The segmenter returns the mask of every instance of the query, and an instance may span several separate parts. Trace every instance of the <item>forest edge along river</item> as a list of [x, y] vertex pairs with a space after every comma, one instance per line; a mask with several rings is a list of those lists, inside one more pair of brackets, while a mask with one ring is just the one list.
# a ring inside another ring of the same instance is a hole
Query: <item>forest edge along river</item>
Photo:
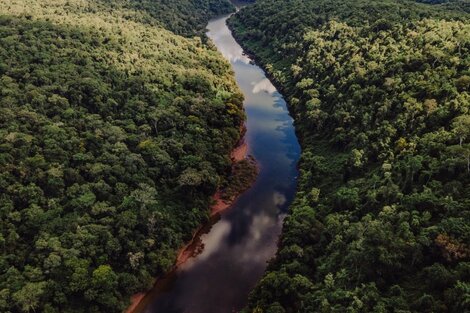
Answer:
[[238, 152], [238, 156], [244, 156], [245, 152], [255, 158], [259, 167], [259, 174], [253, 185], [239, 196], [230, 207], [213, 216], [209, 222], [198, 230], [193, 239], [182, 251], [190, 251], [184, 256], [179, 255], [178, 261], [173, 271], [158, 279], [153, 289], [146, 294], [136, 295], [133, 300], [134, 304], [127, 312], [168, 313], [226, 313], [237, 312], [246, 304], [249, 293], [262, 276], [268, 261], [274, 256], [282, 226], [282, 222], [288, 207], [294, 197], [298, 172], [296, 167], [300, 154], [300, 148], [286, 103], [281, 95], [266, 76], [263, 70], [250, 59], [235, 40], [226, 24], [231, 14], [212, 19], [207, 26], [207, 34], [222, 55], [229, 60], [235, 74], [237, 83], [244, 94], [244, 108], [247, 116], [245, 137], [246, 151]]

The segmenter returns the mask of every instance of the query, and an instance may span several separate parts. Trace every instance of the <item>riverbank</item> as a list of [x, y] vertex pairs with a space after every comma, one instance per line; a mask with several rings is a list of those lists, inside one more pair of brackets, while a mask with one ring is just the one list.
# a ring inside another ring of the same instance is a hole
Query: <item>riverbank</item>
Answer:
[[[232, 165], [232, 172], [230, 176], [228, 185], [224, 188], [217, 191], [212, 197], [213, 204], [210, 207], [210, 217], [209, 221], [198, 228], [189, 242], [179, 250], [173, 268], [167, 273], [161, 277], [155, 279], [154, 287], [147, 292], [142, 292], [132, 295], [130, 300], [131, 302], [130, 306], [126, 309], [125, 313], [141, 313], [148, 303], [145, 297], [152, 298], [157, 293], [162, 290], [169, 280], [174, 274], [178, 267], [197, 255], [203, 250], [203, 245], [200, 237], [204, 234], [209, 231], [211, 226], [218, 221], [220, 213], [228, 209], [237, 200], [239, 196], [253, 184], [259, 171], [256, 161], [253, 157], [248, 155], [249, 147], [245, 139], [246, 127], [244, 124], [240, 129], [241, 137], [242, 137], [230, 154]], [[230, 185], [231, 181], [240, 181], [240, 174], [248, 176], [242, 179], [244, 185], [238, 186], [233, 190]], [[249, 176], [246, 172], [246, 166], [237, 166], [244, 162], [248, 165]], [[228, 189], [232, 192], [227, 196]], [[157, 285], [161, 282], [161, 287]]]
[[[215, 215], [222, 212], [231, 206], [237, 197], [228, 200], [224, 193], [224, 190], [219, 190], [213, 195], [212, 199], [214, 203], [211, 207], [211, 216]], [[243, 139], [231, 153], [232, 167], [232, 176], [234, 173], [235, 165], [240, 162], [246, 159], [248, 150], [248, 145]], [[239, 190], [237, 196], [243, 192], [245, 190]], [[246, 188], [250, 188], [247, 185]]]
[[[254, 157], [248, 154], [249, 147], [245, 140], [244, 135], [231, 154], [232, 166], [231, 175], [228, 177], [226, 185], [219, 189], [213, 197], [214, 204], [211, 207], [211, 216], [218, 214], [230, 207], [238, 198], [242, 193], [252, 186], [259, 172], [259, 166]], [[243, 126], [243, 135], [247, 129]]]
[[[284, 99], [269, 82], [263, 71], [257, 65], [244, 55], [243, 49], [234, 40], [225, 23], [229, 14], [209, 21], [207, 34], [219, 51], [229, 60], [236, 75], [237, 83], [244, 95], [244, 107], [247, 117], [246, 127], [247, 131], [246, 138], [249, 148], [242, 140], [232, 152], [233, 171], [214, 196], [214, 202], [211, 207], [210, 222], [206, 224], [207, 229], [199, 229], [188, 244], [176, 256], [175, 270], [160, 278], [156, 286], [144, 297], [135, 297], [139, 302], [133, 312], [137, 313], [145, 311], [156, 312], [229, 313], [240, 309], [245, 306], [250, 290], [264, 273], [267, 262], [276, 253], [276, 246], [282, 225], [282, 218], [294, 196], [298, 173], [296, 166], [300, 153], [300, 149]], [[248, 150], [260, 165], [259, 169], [247, 155]], [[252, 176], [256, 177], [256, 182], [247, 190], [253, 181]], [[219, 213], [230, 207], [223, 215]]]

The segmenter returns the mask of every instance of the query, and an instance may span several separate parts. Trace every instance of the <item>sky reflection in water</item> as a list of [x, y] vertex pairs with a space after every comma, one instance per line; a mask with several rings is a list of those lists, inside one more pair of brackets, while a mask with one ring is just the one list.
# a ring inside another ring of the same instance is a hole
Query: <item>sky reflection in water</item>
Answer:
[[204, 250], [201, 254], [185, 263], [178, 269], [176, 277], [168, 291], [157, 296], [145, 312], [166, 313], [229, 313], [234, 312], [244, 306], [249, 292], [260, 278], [266, 266], [266, 262], [275, 254], [277, 241], [286, 209], [294, 194], [297, 173], [296, 166], [299, 156], [300, 150], [285, 102], [260, 68], [252, 64], [241, 48], [234, 40], [225, 24], [227, 16], [210, 21], [208, 35], [214, 42], [220, 51], [232, 64], [237, 81], [245, 96], [245, 109], [248, 117], [246, 139], [249, 146], [249, 153], [254, 155], [260, 166], [260, 174], [252, 188], [243, 194], [229, 210], [223, 213], [221, 219], [211, 228], [210, 232], [201, 237], [204, 244]]

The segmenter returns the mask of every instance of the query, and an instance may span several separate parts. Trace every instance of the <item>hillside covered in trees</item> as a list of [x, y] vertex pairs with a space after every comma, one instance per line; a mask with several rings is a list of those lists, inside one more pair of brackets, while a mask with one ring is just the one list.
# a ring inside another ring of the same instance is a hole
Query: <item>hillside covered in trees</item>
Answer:
[[174, 33], [192, 36], [202, 31], [202, 27], [210, 16], [234, 9], [226, 0], [137, 1], [111, 0], [10, 0], [0, 3], [0, 312], [107, 312], [121, 312], [128, 304], [130, 295], [149, 287], [155, 277], [172, 266], [178, 248], [189, 239], [194, 228], [208, 218], [210, 197], [224, 182], [231, 168], [230, 151], [239, 139], [243, 120], [242, 97], [234, 81], [229, 64], [199, 37], [182, 37]]
[[252, 293], [245, 313], [336, 312], [470, 312], [470, 45], [470, 17], [462, 8], [468, 7], [468, 1], [456, 1], [432, 5], [404, 0], [258, 0], [255, 5], [243, 9], [228, 21], [238, 39], [264, 66], [288, 100], [302, 144], [303, 151], [300, 166], [299, 190], [284, 227], [277, 256], [270, 264], [267, 273]]

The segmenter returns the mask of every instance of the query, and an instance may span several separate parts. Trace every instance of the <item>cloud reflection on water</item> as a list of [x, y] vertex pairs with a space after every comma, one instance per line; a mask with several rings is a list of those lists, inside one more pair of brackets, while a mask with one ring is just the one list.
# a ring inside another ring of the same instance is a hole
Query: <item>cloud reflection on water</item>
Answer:
[[257, 94], [261, 92], [265, 92], [271, 94], [272, 94], [277, 91], [276, 90], [276, 89], [270, 81], [266, 78], [263, 79], [257, 83], [252, 83], [253, 86], [252, 93]]
[[260, 164], [260, 172], [255, 184], [238, 199], [232, 208], [222, 214], [221, 219], [201, 239], [204, 249], [197, 257], [191, 259], [179, 268], [170, 289], [160, 294], [151, 305], [151, 313], [227, 313], [235, 311], [245, 304], [249, 292], [260, 278], [268, 261], [275, 253], [278, 239], [287, 207], [295, 192], [296, 163], [299, 157], [300, 149], [285, 102], [261, 69], [253, 64], [233, 38], [225, 24], [226, 16], [210, 21], [208, 36], [222, 53], [231, 63], [239, 86], [245, 97], [244, 106], [248, 117], [246, 139], [249, 145], [250, 152]]
[[208, 36], [213, 42], [217, 43], [218, 50], [222, 53], [222, 55], [232, 63], [241, 62], [245, 64], [250, 64], [251, 60], [248, 56], [244, 54], [243, 50], [236, 42], [232, 36], [227, 36], [227, 34], [223, 32], [219, 32], [218, 30], [226, 28], [225, 20], [217, 20], [212, 22], [213, 24], [213, 28], [209, 29]]
[[220, 220], [220, 221], [211, 227], [210, 233], [202, 236], [201, 239], [204, 245], [204, 249], [201, 254], [198, 255], [197, 259], [191, 259], [183, 265], [184, 270], [188, 270], [197, 262], [202, 262], [210, 257], [213, 253], [221, 250], [224, 242], [224, 238], [230, 233], [232, 225], [228, 221], [224, 220]]

